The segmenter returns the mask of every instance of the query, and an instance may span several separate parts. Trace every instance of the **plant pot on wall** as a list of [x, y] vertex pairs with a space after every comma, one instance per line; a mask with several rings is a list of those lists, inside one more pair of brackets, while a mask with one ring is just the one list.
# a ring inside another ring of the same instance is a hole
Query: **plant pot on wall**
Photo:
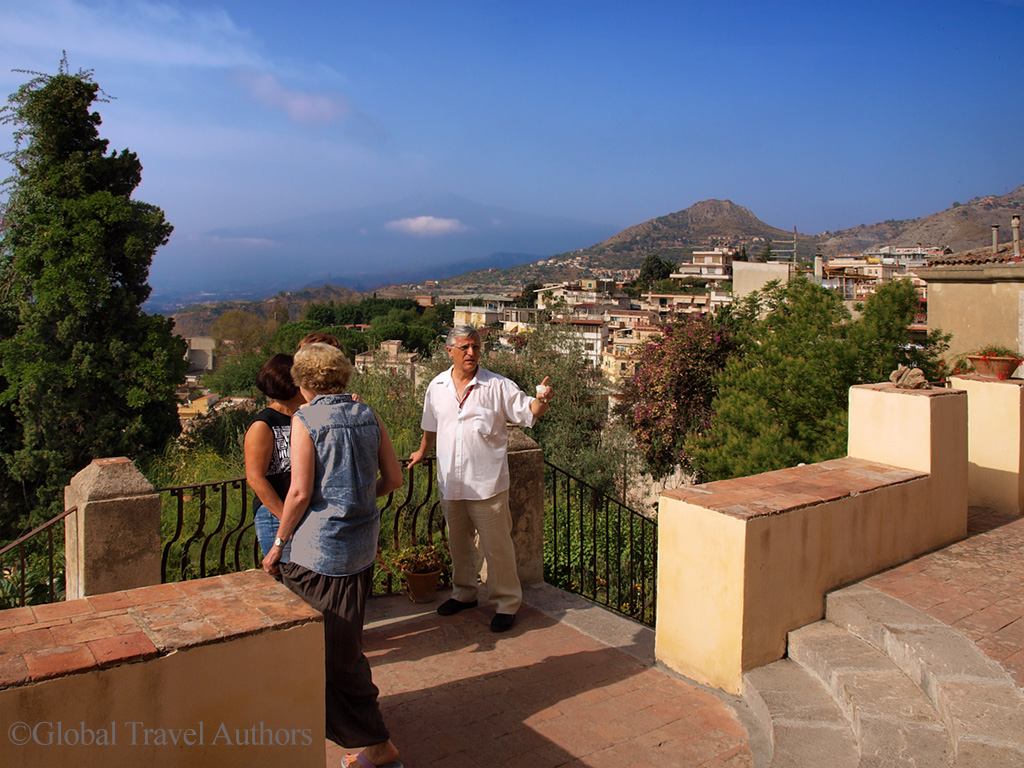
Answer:
[[428, 603], [434, 601], [440, 577], [441, 570], [428, 573], [418, 573], [403, 571], [402, 576], [406, 593], [413, 603]]
[[979, 376], [1004, 380], [1010, 377], [1020, 364], [1020, 358], [1007, 356], [973, 355], [966, 355]]

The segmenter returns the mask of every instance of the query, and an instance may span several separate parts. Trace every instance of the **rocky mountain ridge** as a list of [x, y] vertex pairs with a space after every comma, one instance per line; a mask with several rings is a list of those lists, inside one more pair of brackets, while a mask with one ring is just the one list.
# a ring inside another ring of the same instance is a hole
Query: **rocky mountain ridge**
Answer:
[[727, 246], [745, 250], [749, 258], [757, 258], [769, 244], [776, 253], [792, 249], [795, 237], [797, 260], [811, 260], [816, 253], [829, 257], [849, 253], [858, 253], [883, 246], [908, 247], [918, 244], [950, 249], [954, 252], [982, 247], [990, 242], [992, 224], [1001, 226], [1001, 241], [1008, 240], [1011, 215], [1024, 213], [1024, 189], [1023, 185], [1006, 195], [978, 197], [964, 204], [956, 203], [948, 209], [919, 219], [892, 220], [819, 235], [807, 235], [779, 229], [759, 220], [751, 211], [728, 200], [704, 200], [684, 210], [635, 225], [594, 246], [510, 269], [471, 272], [442, 281], [444, 288], [474, 290], [520, 287], [526, 283], [574, 279], [586, 275], [611, 275], [640, 267], [647, 254], [653, 253], [677, 263], [695, 250]]
[[[680, 211], [634, 225], [591, 247], [505, 268], [493, 266], [441, 280], [440, 287], [446, 291], [489, 293], [520, 290], [526, 283], [571, 280], [586, 276], [622, 276], [639, 267], [648, 252], [677, 263], [699, 249], [728, 246], [745, 249], [750, 258], [758, 257], [769, 244], [777, 252], [792, 248], [794, 233], [765, 224], [746, 208], [727, 200], [704, 200]], [[1009, 240], [1010, 215], [1024, 213], [1024, 185], [1005, 195], [980, 197], [919, 219], [894, 220], [818, 235], [795, 234], [797, 258], [804, 261], [819, 253], [829, 257], [845, 253], [856, 253], [886, 245], [907, 247], [919, 244], [950, 248], [954, 252], [984, 247], [991, 242], [991, 225], [1000, 225], [1001, 241]], [[266, 317], [274, 301], [285, 301], [291, 320], [299, 319], [307, 304], [324, 301], [354, 301], [364, 294], [326, 284], [295, 292], [284, 292], [263, 301], [225, 302], [189, 307], [174, 314], [177, 331], [183, 335], [199, 335], [226, 309], [243, 309]], [[377, 288], [376, 295], [412, 295], [426, 290], [415, 284]]]

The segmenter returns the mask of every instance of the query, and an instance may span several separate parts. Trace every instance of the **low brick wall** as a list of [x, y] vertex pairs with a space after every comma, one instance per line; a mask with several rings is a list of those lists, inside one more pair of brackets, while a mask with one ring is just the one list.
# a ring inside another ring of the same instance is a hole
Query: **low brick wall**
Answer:
[[262, 571], [248, 572], [109, 593], [61, 603], [0, 611], [0, 718], [5, 730], [0, 735], [0, 763], [13, 766], [107, 766], [112, 765], [321, 766], [325, 764], [323, 639], [322, 616]]
[[850, 390], [850, 454], [847, 458], [665, 492], [661, 499], [659, 513], [657, 658], [669, 667], [700, 682], [740, 695], [743, 672], [783, 657], [787, 632], [823, 617], [825, 593], [956, 540], [966, 535], [966, 397], [951, 390], [898, 390], [888, 385], [870, 385]]

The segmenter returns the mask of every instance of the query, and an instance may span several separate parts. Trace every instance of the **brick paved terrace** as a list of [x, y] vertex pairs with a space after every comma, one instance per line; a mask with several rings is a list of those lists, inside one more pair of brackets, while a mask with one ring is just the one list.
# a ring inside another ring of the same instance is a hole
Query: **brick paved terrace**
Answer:
[[[525, 589], [525, 603], [511, 632], [499, 635], [488, 630], [492, 610], [484, 606], [442, 619], [434, 613], [435, 604], [416, 607], [404, 597], [371, 599], [366, 636], [366, 650], [393, 738], [408, 768], [526, 767], [589, 766], [593, 768], [631, 766], [755, 766], [741, 704], [733, 698], [681, 678], [653, 663], [653, 631], [547, 586], [541, 585]], [[345, 751], [328, 742], [327, 766], [338, 766]]]

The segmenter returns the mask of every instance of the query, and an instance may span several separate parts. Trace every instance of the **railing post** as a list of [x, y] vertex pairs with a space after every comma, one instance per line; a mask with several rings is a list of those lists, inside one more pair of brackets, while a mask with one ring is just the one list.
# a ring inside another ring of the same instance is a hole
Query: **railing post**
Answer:
[[515, 546], [519, 578], [524, 585], [543, 582], [544, 479], [544, 454], [535, 441], [528, 437], [518, 427], [509, 430], [508, 457], [510, 478], [509, 503], [513, 521], [512, 537]]
[[160, 584], [161, 546], [161, 503], [159, 495], [128, 458], [95, 459], [74, 477], [65, 489], [65, 509], [77, 506], [77, 511], [65, 519], [66, 599], [71, 600], [93, 595]]

